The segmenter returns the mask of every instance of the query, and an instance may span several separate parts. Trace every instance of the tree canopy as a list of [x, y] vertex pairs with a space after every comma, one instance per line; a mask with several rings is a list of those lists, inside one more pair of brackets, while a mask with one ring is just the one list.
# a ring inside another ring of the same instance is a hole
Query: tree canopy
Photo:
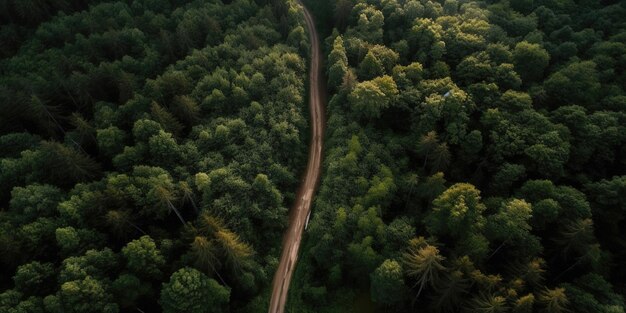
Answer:
[[295, 1], [147, 1], [8, 1], [0, 1], [0, 296], [0, 312], [239, 312], [262, 299], [280, 251], [280, 240], [306, 156], [307, 129], [305, 96], [306, 60], [309, 44], [302, 10]]
[[326, 44], [329, 103], [325, 161], [322, 179], [306, 238], [289, 305], [303, 312], [366, 311], [363, 307], [378, 312], [610, 312], [623, 312], [624, 246], [620, 229], [624, 227], [623, 204], [618, 194], [623, 193], [625, 125], [623, 58], [626, 8], [619, 1], [456, 1], [452, 0], [372, 1], [306, 1], [328, 28]]

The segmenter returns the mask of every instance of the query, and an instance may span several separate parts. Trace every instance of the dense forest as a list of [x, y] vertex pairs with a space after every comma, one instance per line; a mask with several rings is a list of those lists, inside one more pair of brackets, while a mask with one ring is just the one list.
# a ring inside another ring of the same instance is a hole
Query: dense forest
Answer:
[[308, 127], [305, 102], [306, 61], [309, 45], [300, 7], [293, 1], [281, 0], [188, 1], [184, 0], [60, 1], [0, 0], [1, 43], [0, 92], [0, 312], [22, 313], [153, 312], [259, 312], [267, 310], [266, 294], [280, 251], [280, 240], [305, 158]]
[[626, 1], [552, 0], [469, 1], [465, 0], [352, 0], [309, 1], [322, 31], [326, 31], [327, 76], [330, 95], [324, 173], [288, 304], [296, 312], [549, 312], [616, 313], [625, 311], [623, 296], [626, 291], [626, 238], [626, 89]]
[[[626, 0], [307, 0], [323, 36], [328, 100], [323, 172], [289, 294], [286, 312], [467, 312], [626, 313], [626, 70]], [[155, 312], [174, 313], [267, 312], [271, 282], [281, 254], [281, 240], [306, 161], [309, 136], [306, 87], [310, 43], [300, 5], [294, 0], [0, 0], [0, 313], [80, 313]]]

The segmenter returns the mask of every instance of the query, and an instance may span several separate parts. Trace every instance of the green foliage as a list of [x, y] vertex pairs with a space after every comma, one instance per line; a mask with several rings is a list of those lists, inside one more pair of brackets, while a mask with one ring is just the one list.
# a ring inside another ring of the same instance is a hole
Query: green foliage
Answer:
[[[624, 6], [614, 1], [469, 1], [442, 0], [378, 1], [308, 1], [320, 27], [326, 30], [325, 50], [329, 90], [323, 176], [301, 252], [288, 308], [305, 312], [397, 311], [456, 312], [624, 312], [624, 301], [617, 294], [624, 280], [624, 187], [626, 127]], [[0, 3], [0, 208], [0, 311], [15, 312], [192, 312], [263, 311], [292, 200], [307, 153], [306, 58], [310, 44], [297, 1], [7, 1]]]
[[513, 51], [513, 60], [515, 65], [515, 69], [520, 75], [523, 81], [529, 83], [541, 80], [544, 76], [544, 72], [549, 63], [550, 57], [547, 51], [539, 45], [523, 41], [516, 45]]
[[438, 248], [425, 242], [424, 238], [421, 237], [410, 241], [408, 251], [403, 254], [403, 263], [407, 276], [415, 279], [415, 286], [419, 286], [417, 293], [418, 298], [424, 288], [428, 285], [433, 286], [439, 283], [441, 278], [440, 274], [445, 268], [442, 264], [446, 257], [441, 256]]
[[369, 51], [359, 66], [358, 73], [359, 78], [363, 80], [370, 80], [378, 76], [383, 75], [384, 71], [382, 62], [370, 51]]
[[111, 290], [115, 298], [122, 308], [127, 307], [133, 306], [137, 301], [140, 296], [146, 295], [150, 294], [151, 289], [149, 284], [144, 283], [137, 277], [133, 275], [129, 274], [122, 274], [116, 279], [111, 283]]
[[19, 266], [13, 278], [15, 289], [25, 294], [38, 295], [43, 295], [50, 290], [50, 286], [54, 279], [54, 269], [53, 264], [34, 261], [34, 262], [29, 263]]
[[113, 299], [111, 295], [107, 293], [107, 286], [100, 281], [95, 279], [87, 275], [84, 279], [69, 281], [62, 284], [56, 294], [45, 297], [44, 301], [45, 307], [47, 311], [56, 313], [67, 312], [73, 313], [83, 312], [88, 313], [93, 312], [114, 313], [119, 312], [118, 304], [113, 303]]
[[392, 77], [385, 75], [386, 76], [377, 77], [372, 80], [363, 82], [356, 85], [353, 91], [349, 94], [348, 99], [350, 103], [357, 115], [370, 119], [379, 118], [382, 113], [385, 109], [389, 108], [392, 102], [393, 98], [397, 95], [398, 91], [396, 84]]
[[88, 276], [96, 278], [101, 278], [106, 277], [106, 274], [110, 272], [118, 266], [118, 257], [111, 249], [107, 248], [101, 250], [88, 250], [84, 255], [68, 257], [63, 262], [59, 274], [59, 282], [67, 282], [81, 280]]
[[126, 134], [121, 130], [116, 127], [112, 126], [105, 129], [99, 129], [96, 133], [96, 137], [98, 144], [99, 149], [105, 154], [111, 156], [115, 155], [121, 152], [124, 148], [125, 138]]
[[458, 239], [466, 236], [473, 232], [480, 231], [484, 226], [485, 222], [483, 213], [487, 208], [481, 203], [480, 192], [474, 186], [469, 184], [460, 183], [452, 186], [437, 198], [433, 202], [433, 210], [426, 220], [426, 224], [429, 232], [435, 236], [447, 235], [452, 236]]
[[68, 253], [77, 249], [80, 243], [80, 239], [78, 233], [74, 228], [70, 226], [70, 227], [61, 228], [57, 228], [56, 232], [55, 232], [57, 243], [60, 247], [63, 252]]
[[371, 295], [374, 302], [384, 305], [391, 305], [399, 303], [404, 300], [406, 292], [402, 273], [403, 273], [401, 265], [397, 261], [387, 259], [371, 274]]
[[554, 313], [565, 312], [569, 303], [566, 293], [564, 288], [557, 288], [553, 289], [546, 289], [539, 295], [538, 300], [539, 304], [543, 307], [546, 312]]
[[[306, 155], [307, 107], [305, 101], [306, 61], [310, 46], [302, 11], [295, 1], [101, 1], [12, 1], [0, 3], [0, 126], [0, 289], [0, 293], [15, 289], [0, 306], [1, 312], [106, 312], [131, 311], [160, 312], [159, 288], [173, 272], [194, 265], [235, 291], [231, 306], [237, 310], [256, 298], [269, 283], [291, 202]], [[227, 311], [230, 305], [229, 291], [210, 282], [215, 301], [205, 308], [210, 312]], [[223, 227], [211, 232], [194, 230], [201, 214], [210, 212], [221, 218]], [[196, 173], [211, 173], [211, 183], [193, 179]], [[170, 306], [170, 312], [194, 311]]]
[[[556, 312], [573, 311], [622, 312], [624, 304], [590, 292], [579, 277], [601, 275], [618, 287], [624, 279], [619, 260], [624, 260], [624, 241], [619, 238], [624, 219], [621, 200], [624, 144], [623, 67], [624, 8], [620, 4], [564, 1], [371, 1], [321, 1], [318, 7], [334, 6], [336, 28], [328, 38], [330, 95], [324, 172], [296, 281], [307, 281], [302, 291], [311, 286], [327, 286], [323, 303], [306, 291], [291, 293], [293, 307], [303, 311], [358, 311], [362, 295], [368, 292], [381, 311], [470, 312]], [[401, 260], [406, 288], [419, 296], [391, 303], [396, 286], [381, 284], [382, 260]], [[396, 86], [385, 91], [375, 81], [389, 76]], [[357, 273], [370, 271], [369, 284]]]
[[100, 166], [90, 157], [74, 149], [56, 142], [42, 142], [42, 148], [40, 156], [43, 164], [34, 165], [42, 168], [38, 169], [43, 172], [48, 182], [64, 182], [60, 184], [66, 186], [74, 183], [87, 181], [95, 178], [99, 176]]
[[9, 204], [9, 208], [21, 217], [30, 221], [34, 220], [38, 217], [49, 217], [55, 215], [56, 207], [63, 197], [63, 193], [56, 187], [48, 185], [29, 185], [25, 187], [15, 187], [11, 192], [11, 200]]
[[158, 278], [161, 274], [160, 268], [165, 264], [165, 260], [157, 248], [155, 242], [147, 235], [136, 240], [129, 242], [121, 251], [127, 262], [126, 265], [127, 269], [134, 274], [140, 277]]
[[593, 105], [599, 96], [600, 88], [600, 83], [595, 63], [591, 61], [573, 63], [554, 73], [544, 83], [545, 89], [550, 99], [557, 103], [564, 104], [579, 104], [585, 106]]
[[0, 137], [0, 157], [4, 158], [9, 157], [18, 157], [20, 152], [26, 150], [36, 148], [40, 142], [39, 138], [28, 133], [12, 133], [1, 136]]
[[169, 282], [163, 285], [161, 292], [160, 302], [163, 308], [163, 313], [171, 313], [184, 311], [189, 312], [211, 313], [226, 312], [226, 305], [229, 301], [230, 295], [230, 289], [222, 286], [202, 273], [194, 269], [188, 268], [182, 268], [173, 274], [170, 278]]

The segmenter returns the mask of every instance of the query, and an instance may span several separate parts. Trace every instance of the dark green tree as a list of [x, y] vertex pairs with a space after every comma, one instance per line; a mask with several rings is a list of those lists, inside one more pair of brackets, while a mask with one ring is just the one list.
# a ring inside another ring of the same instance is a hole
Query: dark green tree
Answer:
[[230, 289], [222, 286], [202, 273], [194, 269], [188, 268], [182, 268], [174, 273], [170, 278], [169, 282], [164, 284], [161, 293], [160, 302], [164, 313], [188, 312], [211, 313], [227, 312], [230, 295]]
[[403, 277], [403, 273], [401, 265], [397, 261], [387, 259], [370, 275], [371, 282], [371, 286], [370, 288], [372, 300], [377, 303], [386, 306], [400, 303], [404, 300], [406, 293]]

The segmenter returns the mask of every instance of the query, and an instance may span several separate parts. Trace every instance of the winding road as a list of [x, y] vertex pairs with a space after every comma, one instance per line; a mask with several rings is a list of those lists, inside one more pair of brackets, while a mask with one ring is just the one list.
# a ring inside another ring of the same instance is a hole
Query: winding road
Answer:
[[309, 102], [312, 133], [310, 144], [307, 168], [297, 193], [295, 201], [290, 212], [290, 224], [283, 238], [283, 248], [279, 264], [274, 277], [272, 292], [269, 309], [269, 313], [283, 313], [287, 298], [290, 283], [297, 260], [303, 232], [311, 209], [312, 202], [320, 176], [324, 127], [325, 123], [324, 114], [325, 89], [322, 82], [321, 68], [322, 63], [319, 40], [312, 16], [303, 4], [299, 2], [304, 10], [304, 15], [310, 38], [311, 48]]

